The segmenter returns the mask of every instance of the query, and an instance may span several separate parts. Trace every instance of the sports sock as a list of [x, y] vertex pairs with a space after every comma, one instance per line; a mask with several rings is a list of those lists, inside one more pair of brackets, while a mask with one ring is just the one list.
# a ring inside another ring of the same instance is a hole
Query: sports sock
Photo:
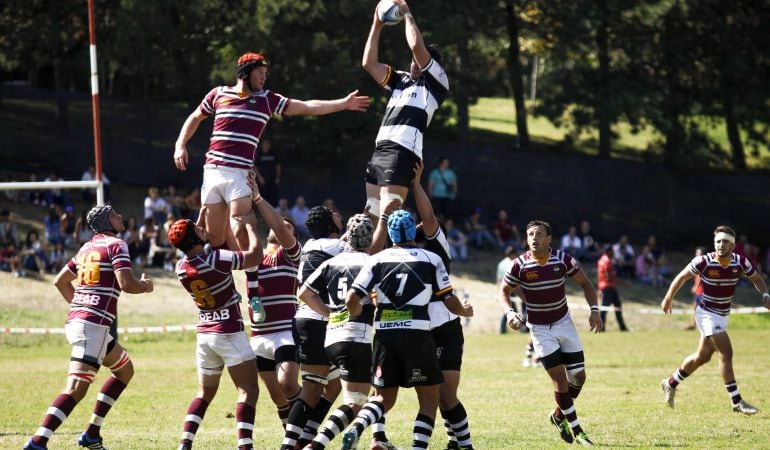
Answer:
[[386, 415], [382, 415], [372, 426], [373, 438], [379, 441], [384, 442], [388, 440], [386, 434], [385, 429], [386, 419]]
[[321, 397], [315, 407], [311, 410], [305, 423], [305, 425], [301, 435], [297, 442], [302, 447], [311, 441], [317, 433], [319, 427], [328, 413], [332, 405], [332, 403], [324, 397]]
[[440, 411], [446, 423], [449, 423], [454, 435], [450, 437], [450, 441], [455, 440], [461, 448], [472, 447], [472, 443], [468, 417], [467, 413], [462, 403], [458, 402], [456, 406], [450, 410], [446, 411]]
[[324, 449], [326, 445], [327, 445], [353, 421], [356, 415], [354, 413], [352, 408], [347, 405], [342, 405], [335, 409], [331, 414], [318, 434], [314, 438], [312, 442], [314, 450]]
[[67, 394], [60, 394], [54, 401], [48, 409], [40, 426], [36, 431], [31, 440], [36, 444], [45, 447], [49, 439], [55, 431], [62, 423], [72, 411], [78, 402], [75, 398]]
[[292, 450], [297, 442], [297, 440], [302, 432], [309, 415], [311, 408], [303, 399], [297, 399], [292, 405], [285, 428], [285, 433], [280, 450]]
[[384, 413], [384, 407], [380, 402], [374, 401], [370, 401], [365, 404], [359, 412], [352, 424], [353, 428], [357, 434], [357, 436], [361, 436], [365, 428], [366, 428], [376, 422]]
[[739, 392], [736, 381], [733, 380], [725, 384], [725, 387], [728, 393], [731, 397], [731, 401], [733, 405], [735, 405], [741, 402], [742, 398]]
[[572, 397], [568, 392], [562, 393], [554, 392], [555, 399], [557, 404], [561, 410], [562, 413], [567, 420], [575, 436], [576, 436], [583, 431], [578, 420]]
[[183, 426], [182, 438], [180, 443], [184, 443], [189, 440], [190, 444], [194, 439], [198, 429], [204, 417], [209, 404], [204, 399], [197, 397], [195, 397], [188, 407]]
[[681, 368], [678, 368], [674, 373], [668, 380], [669, 385], [673, 388], [675, 388], [689, 376], [689, 374]]
[[119, 397], [127, 385], [116, 377], [111, 376], [105, 383], [97, 396], [97, 400], [86, 431], [89, 436], [96, 438], [100, 437], [100, 429], [105, 417], [115, 402]]
[[235, 414], [237, 425], [238, 446], [239, 450], [249, 450], [253, 449], [253, 432], [255, 417], [255, 408], [252, 406], [242, 402], [238, 402], [236, 406]]
[[428, 447], [433, 430], [435, 419], [423, 414], [419, 413], [416, 418], [413, 429], [413, 443], [412, 445], [413, 449], [420, 448], [427, 449]]

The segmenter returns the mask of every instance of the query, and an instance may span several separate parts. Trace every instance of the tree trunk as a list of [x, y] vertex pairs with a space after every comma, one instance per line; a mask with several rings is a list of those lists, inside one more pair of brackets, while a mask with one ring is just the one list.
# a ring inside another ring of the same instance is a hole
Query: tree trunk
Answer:
[[734, 168], [739, 169], [746, 169], [746, 164], [745, 151], [741, 140], [738, 123], [735, 114], [733, 97], [728, 90], [723, 88], [722, 91], [724, 110], [728, 139], [731, 149], [732, 160]]
[[522, 78], [522, 70], [520, 60], [519, 37], [519, 30], [518, 17], [516, 11], [516, 0], [506, 0], [506, 7], [507, 29], [509, 37], [509, 59], [508, 63], [509, 71], [514, 97], [516, 115], [518, 142], [519, 148], [528, 148], [530, 139], [527, 126], [527, 118], [526, 107], [524, 97], [524, 88]]
[[461, 69], [469, 64], [470, 59], [469, 50], [469, 28], [467, 18], [463, 23], [464, 29], [458, 45], [458, 56], [459, 60], [457, 66], [458, 79], [455, 83], [455, 100], [457, 108], [457, 127], [459, 138], [462, 142], [468, 141], [469, 125], [469, 101], [467, 87], [467, 81], [463, 75], [465, 72]]
[[599, 6], [600, 10], [600, 22], [598, 26], [596, 38], [598, 53], [599, 66], [598, 71], [598, 85], [596, 88], [596, 111], [598, 122], [599, 140], [598, 157], [610, 158], [611, 154], [611, 120], [608, 102], [610, 97], [609, 87], [610, 79], [610, 60], [609, 55], [607, 9], [606, 1], [602, 1]]

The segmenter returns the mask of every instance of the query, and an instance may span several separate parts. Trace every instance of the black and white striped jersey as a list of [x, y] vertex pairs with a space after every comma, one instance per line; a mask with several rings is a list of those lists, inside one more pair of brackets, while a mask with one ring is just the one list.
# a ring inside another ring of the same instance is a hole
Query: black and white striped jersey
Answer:
[[380, 85], [392, 91], [376, 140], [376, 145], [388, 141], [393, 142], [415, 153], [418, 157], [422, 158], [423, 140], [423, 135], [435, 112], [445, 99], [449, 88], [449, 82], [445, 71], [437, 61], [432, 59], [422, 71], [423, 75], [416, 80], [412, 79], [408, 72], [394, 71], [392, 67], [388, 65], [388, 73]]
[[[439, 256], [447, 269], [447, 273], [451, 273], [451, 259], [448, 242], [445, 234], [440, 227], [432, 236], [426, 236], [426, 241], [425, 248]], [[430, 328], [433, 329], [459, 317], [449, 311], [443, 301], [443, 297], [434, 296], [429, 305], [430, 322], [431, 320]]]
[[[318, 239], [311, 239], [306, 242], [302, 248], [298, 273], [298, 279], [301, 284], [325, 261], [341, 253], [346, 246], [346, 242], [336, 238], [322, 238]], [[295, 317], [300, 318], [306, 318], [320, 320], [327, 320], [324, 317], [318, 314], [301, 301]]]
[[350, 318], [346, 307], [345, 300], [348, 290], [359, 273], [362, 267], [366, 265], [370, 257], [366, 252], [348, 250], [323, 262], [317, 270], [306, 278], [305, 287], [316, 294], [329, 305], [331, 312], [327, 326], [325, 346], [344, 341], [351, 342], [370, 343], [374, 313], [374, 307], [368, 294], [362, 300], [363, 307], [361, 313], [354, 318]]
[[440, 257], [433, 252], [415, 247], [403, 247], [397, 246], [382, 251], [371, 257], [367, 265], [363, 267], [353, 283], [353, 288], [359, 296], [364, 296], [374, 289], [378, 304], [375, 316], [375, 329], [379, 332], [401, 329], [430, 330], [429, 302], [434, 295], [443, 300], [452, 295], [452, 288], [447, 271]]

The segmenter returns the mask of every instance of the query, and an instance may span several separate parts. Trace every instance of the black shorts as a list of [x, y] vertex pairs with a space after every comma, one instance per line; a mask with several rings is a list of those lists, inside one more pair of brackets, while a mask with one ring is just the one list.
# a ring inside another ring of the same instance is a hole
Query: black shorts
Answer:
[[386, 185], [396, 185], [409, 187], [414, 176], [413, 170], [415, 166], [421, 159], [413, 152], [397, 144], [390, 141], [386, 141], [378, 143], [373, 154], [367, 165], [365, 177], [365, 181], [370, 184], [375, 184], [379, 186]]
[[276, 350], [274, 355], [275, 359], [270, 359], [263, 357], [257, 355], [256, 362], [258, 371], [275, 371], [277, 366], [284, 362], [297, 362], [297, 348], [293, 345], [285, 345], [280, 347]]
[[372, 352], [372, 348], [371, 344], [352, 342], [339, 342], [326, 347], [326, 353], [330, 361], [340, 369], [340, 375], [341, 379], [347, 382], [362, 383], [371, 383]]
[[331, 365], [325, 351], [324, 344], [326, 333], [327, 322], [322, 320], [303, 318], [295, 318], [293, 322], [292, 332], [295, 343], [297, 346], [297, 353], [300, 364], [311, 365]]
[[429, 386], [443, 383], [443, 378], [436, 354], [436, 347], [430, 332], [419, 330], [400, 330], [398, 331], [380, 331], [375, 334], [373, 350], [373, 368], [372, 385], [379, 388], [396, 387]]
[[436, 328], [431, 331], [434, 339], [440, 367], [442, 371], [447, 370], [461, 370], [462, 359], [464, 343], [464, 337], [460, 319], [456, 318]]

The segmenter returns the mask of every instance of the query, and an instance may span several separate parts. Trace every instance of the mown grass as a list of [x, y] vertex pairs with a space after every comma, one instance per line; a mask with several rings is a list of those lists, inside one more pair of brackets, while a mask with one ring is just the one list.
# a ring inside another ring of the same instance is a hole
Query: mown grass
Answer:
[[[658, 382], [673, 371], [685, 355], [696, 349], [697, 333], [674, 330], [588, 335], [580, 320], [579, 326], [586, 351], [588, 382], [576, 405], [583, 425], [598, 445], [610, 447], [766, 448], [770, 433], [770, 416], [765, 412], [749, 418], [732, 413], [715, 361], [694, 374], [681, 386], [675, 411], [663, 405]], [[554, 402], [551, 385], [544, 370], [521, 368], [520, 361], [527, 336], [519, 333], [503, 334], [473, 334], [466, 337], [463, 378], [460, 395], [469, 415], [476, 449], [547, 448], [564, 447], [546, 417]], [[194, 333], [173, 333], [161, 335], [130, 335], [122, 338], [136, 366], [136, 377], [111, 413], [104, 428], [105, 445], [123, 449], [175, 448], [186, 407], [196, 389]], [[44, 411], [63, 386], [69, 349], [63, 336], [17, 336], [11, 341], [3, 339], [0, 363], [0, 396], [5, 401], [0, 411], [0, 448], [20, 448], [38, 425]], [[770, 409], [770, 392], [765, 383], [770, 352], [767, 314], [759, 316], [733, 316], [729, 329], [735, 349], [735, 368], [742, 395], [762, 409]], [[208, 412], [196, 439], [196, 448], [211, 449], [233, 447], [235, 422], [232, 416], [236, 393], [227, 378]], [[92, 390], [52, 439], [51, 448], [76, 449], [75, 439], [88, 420], [97, 389], [108, 374], [102, 370]], [[411, 442], [411, 428], [417, 406], [413, 391], [403, 389], [396, 407], [388, 416], [388, 432], [395, 443], [404, 448]], [[271, 403], [264, 390], [258, 402], [255, 449], [278, 448], [282, 432]], [[438, 425], [430, 449], [444, 448], [444, 433]]]
[[[513, 100], [506, 98], [480, 98], [477, 103], [470, 106], [470, 127], [473, 131], [513, 136], [517, 135], [516, 126], [516, 118]], [[663, 137], [653, 128], [648, 126], [635, 129], [625, 122], [620, 122], [613, 127], [613, 131], [618, 137], [613, 140], [613, 156], [641, 160], [656, 159], [660, 157], [660, 141]], [[532, 141], [538, 144], [558, 144], [564, 142], [568, 135], [568, 127], [558, 127], [545, 117], [528, 115], [528, 128]], [[724, 119], [703, 117], [698, 119], [700, 131], [704, 133], [729, 156], [729, 146]], [[596, 155], [598, 146], [598, 132], [592, 131], [582, 133], [564, 149], [571, 148], [584, 153]], [[770, 167], [770, 148], [760, 145], [755, 154], [746, 146], [746, 155], [748, 167], [757, 169]], [[742, 134], [745, 144], [746, 135], [744, 130]]]

